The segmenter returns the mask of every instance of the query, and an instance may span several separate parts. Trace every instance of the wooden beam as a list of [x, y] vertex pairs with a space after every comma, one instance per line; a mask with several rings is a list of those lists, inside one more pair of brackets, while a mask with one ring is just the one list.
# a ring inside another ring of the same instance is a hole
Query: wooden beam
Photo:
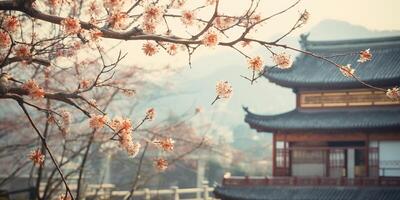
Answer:
[[362, 133], [286, 133], [286, 137], [284, 133], [278, 133], [276, 137], [276, 140], [281, 141], [285, 140], [289, 142], [302, 142], [300, 141], [306, 142], [313, 141], [317, 142], [332, 141], [364, 141], [366, 136]]
[[385, 140], [400, 140], [400, 133], [378, 133], [374, 134], [370, 134], [369, 139], [369, 140], [373, 141], [372, 140], [378, 141]]
[[366, 136], [365, 145], [365, 159], [364, 157], [365, 161], [365, 176], [368, 177], [369, 177], [369, 135], [367, 132]]
[[273, 154], [272, 157], [272, 175], [275, 176], [276, 176], [276, 134], [273, 134], [273, 138], [272, 145], [273, 143], [272, 154]]
[[274, 133], [276, 141], [299, 142], [311, 142], [309, 141], [315, 142], [338, 141], [367, 141], [367, 139], [371, 141], [392, 140], [400, 140], [400, 133], [367, 133], [369, 134], [363, 133], [348, 133], [350, 132], [344, 133], [285, 133], [281, 132], [279, 133]]

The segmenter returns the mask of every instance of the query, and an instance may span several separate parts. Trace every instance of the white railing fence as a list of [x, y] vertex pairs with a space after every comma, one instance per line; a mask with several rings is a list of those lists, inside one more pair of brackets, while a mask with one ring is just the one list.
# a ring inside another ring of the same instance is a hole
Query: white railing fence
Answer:
[[[198, 188], [179, 188], [176, 186], [174, 186], [169, 189], [165, 189], [151, 190], [147, 188], [140, 190], [134, 192], [133, 195], [134, 199], [139, 199], [150, 200], [155, 197], [160, 197], [161, 199], [182, 200], [210, 200], [214, 199], [211, 194], [214, 190], [214, 188], [208, 186], [208, 182], [203, 182], [203, 186]], [[129, 197], [130, 191], [115, 191], [111, 184], [100, 186], [89, 186], [86, 192], [85, 196], [89, 199], [95, 198], [96, 199], [118, 199], [125, 200]], [[186, 194], [196, 198], [184, 198], [180, 196]]]

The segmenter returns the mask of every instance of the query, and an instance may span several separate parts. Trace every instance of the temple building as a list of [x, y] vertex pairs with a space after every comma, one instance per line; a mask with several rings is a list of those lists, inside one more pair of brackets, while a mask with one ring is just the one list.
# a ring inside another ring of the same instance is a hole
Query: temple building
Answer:
[[[384, 91], [369, 88], [352, 78], [344, 76], [338, 68], [326, 61], [302, 54], [297, 57], [292, 68], [285, 70], [273, 68], [264, 76], [271, 82], [284, 87], [291, 88], [296, 95], [296, 108], [292, 111], [276, 115], [264, 115], [256, 114], [245, 108], [246, 113], [245, 120], [251, 127], [259, 132], [273, 133], [272, 150], [272, 177], [224, 177], [222, 185], [214, 189], [216, 197], [226, 200], [253, 199], [267, 199], [281, 200], [304, 199], [310, 200], [314, 199], [389, 200], [400, 199], [400, 101], [391, 99], [386, 96]], [[339, 64], [351, 64], [355, 70], [355, 74], [367, 84], [385, 89], [400, 85], [400, 37], [393, 37], [336, 41], [309, 41], [303, 35], [300, 43], [303, 50], [309, 51], [319, 55], [325, 56]], [[364, 63], [356, 63], [359, 57], [358, 52], [370, 48], [373, 56], [372, 60]]]

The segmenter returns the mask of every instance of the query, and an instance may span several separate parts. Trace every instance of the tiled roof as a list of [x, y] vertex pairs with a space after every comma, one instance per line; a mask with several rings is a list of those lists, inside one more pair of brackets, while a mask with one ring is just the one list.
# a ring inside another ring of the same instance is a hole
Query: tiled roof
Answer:
[[379, 131], [388, 130], [400, 130], [400, 108], [380, 108], [364, 110], [366, 109], [351, 109], [341, 110], [337, 109], [333, 110], [320, 110], [316, 111], [310, 110], [294, 110], [286, 113], [275, 115], [259, 115], [249, 112], [247, 108], [245, 108], [246, 113], [245, 120], [251, 127], [260, 131], [272, 131], [281, 130], [291, 131], [306, 130], [330, 131], [363, 130], [381, 130]]
[[[355, 53], [355, 54], [330, 58], [337, 63], [343, 65], [351, 64], [356, 71], [356, 75], [366, 82], [376, 86], [385, 87], [400, 85], [400, 37], [392, 37], [388, 38], [382, 38], [355, 40], [335, 41], [308, 41], [302, 42], [305, 50], [312, 52], [319, 55], [328, 56], [342, 54]], [[343, 76], [337, 67], [325, 61], [306, 55], [302, 54], [296, 58], [292, 68], [285, 70], [274, 68], [269, 70], [265, 75], [270, 81], [286, 87], [295, 88], [302, 88], [321, 89], [332, 88], [336, 89], [343, 88], [354, 88], [363, 87], [360, 83], [351, 78]], [[357, 52], [370, 48], [373, 56], [372, 60], [358, 65], [357, 60], [359, 56]]]
[[223, 200], [400, 200], [400, 188], [396, 187], [328, 187], [324, 186], [312, 187], [286, 186], [262, 186], [242, 187], [225, 186], [221, 187], [215, 187], [214, 193], [217, 198], [221, 198]]

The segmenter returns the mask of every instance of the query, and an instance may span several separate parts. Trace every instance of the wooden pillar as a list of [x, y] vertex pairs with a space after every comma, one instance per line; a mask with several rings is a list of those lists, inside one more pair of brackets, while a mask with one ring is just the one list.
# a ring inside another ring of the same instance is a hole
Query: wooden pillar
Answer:
[[288, 153], [287, 150], [288, 152], [287, 145], [287, 136], [288, 135], [284, 134], [284, 138], [283, 145], [284, 145], [283, 150], [284, 148], [283, 153], [283, 163], [285, 171], [285, 176], [288, 176], [288, 170], [289, 166], [288, 168], [287, 157]]
[[272, 150], [272, 175], [275, 176], [276, 176], [276, 137], [275, 133], [273, 133]]
[[369, 145], [370, 147], [369, 142], [369, 135], [367, 132], [365, 143], [365, 176], [368, 177], [369, 177]]
[[329, 177], [330, 175], [330, 150], [329, 147], [326, 151], [326, 152], [325, 156], [326, 155], [325, 162], [326, 170], [326, 174], [325, 172], [326, 177]]
[[378, 143], [377, 157], [377, 161], [375, 162], [377, 162], [378, 176], [379, 178], [380, 176], [380, 141], [377, 141]]
[[292, 152], [291, 148], [292, 148], [290, 144], [290, 142], [288, 142], [288, 157], [289, 161], [288, 165], [289, 163], [288, 174], [289, 172], [288, 176], [292, 176]]
[[347, 149], [344, 149], [344, 168], [345, 170], [344, 177], [348, 177], [348, 165], [347, 161], [348, 163]]

